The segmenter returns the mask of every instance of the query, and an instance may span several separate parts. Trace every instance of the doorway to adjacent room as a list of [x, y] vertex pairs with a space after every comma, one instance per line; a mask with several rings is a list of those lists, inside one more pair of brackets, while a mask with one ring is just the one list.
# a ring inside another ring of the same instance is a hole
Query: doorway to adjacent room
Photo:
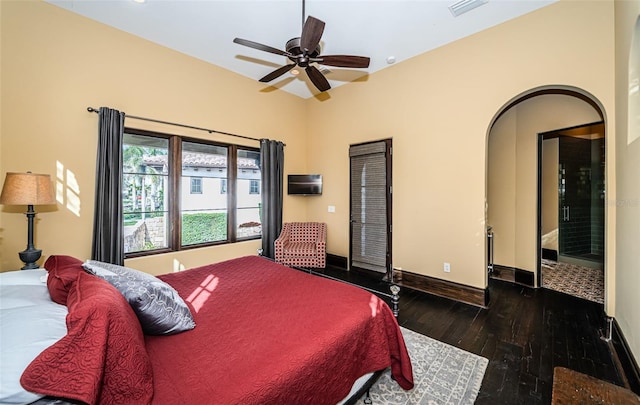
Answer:
[[538, 135], [538, 179], [539, 183], [538, 194], [540, 222], [541, 270], [541, 286], [601, 303], [604, 303], [604, 281], [605, 183], [605, 131], [603, 122], [596, 122], [542, 133]]

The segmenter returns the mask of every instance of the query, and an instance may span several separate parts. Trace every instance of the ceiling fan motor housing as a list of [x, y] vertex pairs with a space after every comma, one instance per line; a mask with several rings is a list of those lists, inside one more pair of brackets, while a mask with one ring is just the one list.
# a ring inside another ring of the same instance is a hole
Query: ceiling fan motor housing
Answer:
[[307, 54], [306, 59], [303, 55], [303, 51], [300, 47], [300, 37], [296, 37], [289, 40], [286, 44], [285, 48], [287, 52], [294, 56], [289, 58], [290, 60], [297, 63], [299, 66], [304, 67], [308, 66], [309, 62], [309, 58], [316, 58], [321, 52], [321, 48], [319, 43], [314, 51]]

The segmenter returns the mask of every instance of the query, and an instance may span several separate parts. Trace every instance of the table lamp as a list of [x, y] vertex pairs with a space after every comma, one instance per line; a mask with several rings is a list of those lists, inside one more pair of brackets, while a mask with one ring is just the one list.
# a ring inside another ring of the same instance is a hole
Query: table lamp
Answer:
[[52, 205], [56, 203], [50, 175], [46, 174], [35, 174], [30, 172], [24, 173], [15, 173], [7, 172], [2, 191], [0, 195], [0, 204], [9, 205], [27, 205], [28, 233], [27, 248], [18, 254], [20, 258], [26, 265], [21, 269], [35, 269], [40, 268], [36, 262], [40, 259], [42, 251], [34, 248], [33, 239], [34, 216], [35, 217], [34, 205]]

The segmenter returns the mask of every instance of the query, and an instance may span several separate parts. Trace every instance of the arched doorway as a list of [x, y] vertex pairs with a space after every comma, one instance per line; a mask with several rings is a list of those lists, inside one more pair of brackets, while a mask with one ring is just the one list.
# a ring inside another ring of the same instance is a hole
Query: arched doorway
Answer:
[[603, 107], [597, 99], [583, 90], [566, 86], [547, 86], [530, 90], [515, 97], [505, 104], [496, 114], [489, 129], [487, 153], [487, 224], [493, 228], [493, 276], [533, 287], [541, 287], [542, 237], [541, 193], [539, 181], [541, 175], [538, 163], [541, 146], [538, 141], [539, 134], [550, 131], [600, 121], [606, 121]]

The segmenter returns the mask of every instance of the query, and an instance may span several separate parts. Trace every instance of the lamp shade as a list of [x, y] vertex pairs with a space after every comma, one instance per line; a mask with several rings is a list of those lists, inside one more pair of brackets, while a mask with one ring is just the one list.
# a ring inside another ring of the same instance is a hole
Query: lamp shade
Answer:
[[7, 172], [2, 191], [0, 195], [0, 204], [9, 205], [51, 205], [56, 203], [54, 192], [50, 176], [48, 174], [20, 173], [15, 173]]

